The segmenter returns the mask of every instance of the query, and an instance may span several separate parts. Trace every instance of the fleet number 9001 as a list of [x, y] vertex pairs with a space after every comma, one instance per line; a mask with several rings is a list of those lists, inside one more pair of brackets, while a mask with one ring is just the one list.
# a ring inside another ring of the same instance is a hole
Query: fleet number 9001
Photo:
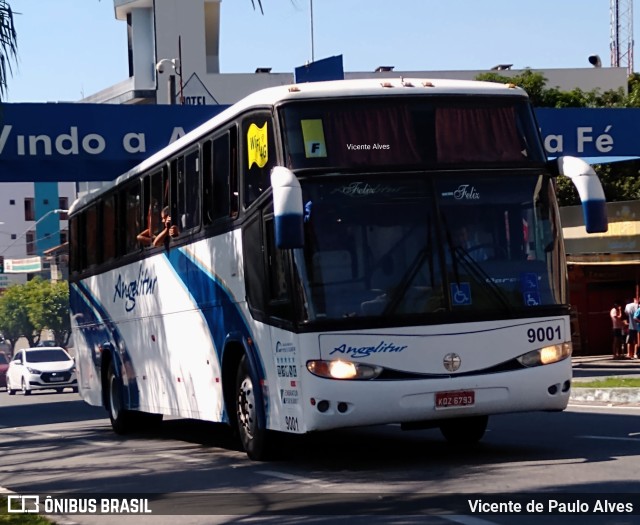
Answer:
[[555, 326], [551, 326], [535, 328], [529, 328], [527, 331], [527, 338], [529, 343], [541, 342], [545, 342], [562, 341], [561, 330], [560, 326], [559, 325]]

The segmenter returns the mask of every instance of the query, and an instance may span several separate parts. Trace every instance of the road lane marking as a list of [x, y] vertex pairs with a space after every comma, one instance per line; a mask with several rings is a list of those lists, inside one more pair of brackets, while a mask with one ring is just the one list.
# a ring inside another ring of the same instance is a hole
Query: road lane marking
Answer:
[[265, 476], [272, 477], [285, 480], [303, 484], [316, 486], [321, 487], [326, 487], [326, 488], [335, 486], [335, 484], [323, 482], [319, 480], [285, 473], [283, 472], [263, 470], [260, 470], [255, 473], [261, 474]]
[[575, 436], [578, 438], [584, 439], [603, 440], [626, 441], [640, 443], [640, 439], [636, 438], [627, 437], [605, 436], [592, 436], [587, 435], [583, 436]]
[[496, 522], [490, 521], [472, 516], [458, 515], [438, 515], [438, 517], [442, 518], [448, 521], [450, 521], [464, 525], [496, 525]]
[[188, 463], [197, 463], [210, 462], [210, 459], [206, 458], [197, 458], [182, 456], [175, 454], [164, 453], [160, 454], [155, 454], [156, 457], [178, 461]]

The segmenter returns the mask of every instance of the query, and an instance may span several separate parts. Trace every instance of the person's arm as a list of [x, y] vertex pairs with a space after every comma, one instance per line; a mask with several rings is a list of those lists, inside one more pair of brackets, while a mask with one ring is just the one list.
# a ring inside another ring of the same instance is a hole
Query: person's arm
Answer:
[[153, 246], [157, 247], [158, 246], [163, 245], [167, 236], [174, 237], [178, 237], [179, 233], [178, 227], [174, 225], [169, 227], [170, 222], [167, 222], [164, 229], [154, 238], [153, 242]]
[[159, 246], [163, 244], [165, 239], [169, 232], [169, 228], [164, 228], [153, 240], [153, 246], [155, 247]]
[[137, 235], [137, 240], [142, 243], [146, 245], [151, 245], [153, 240], [150, 232], [149, 229], [146, 229]]

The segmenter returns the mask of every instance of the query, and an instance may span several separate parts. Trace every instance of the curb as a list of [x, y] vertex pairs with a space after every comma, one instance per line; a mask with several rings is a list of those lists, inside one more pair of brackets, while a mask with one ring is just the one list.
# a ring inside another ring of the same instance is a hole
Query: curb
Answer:
[[573, 383], [570, 396], [570, 402], [577, 403], [586, 403], [595, 402], [604, 403], [625, 404], [640, 405], [640, 388], [586, 388], [578, 387]]

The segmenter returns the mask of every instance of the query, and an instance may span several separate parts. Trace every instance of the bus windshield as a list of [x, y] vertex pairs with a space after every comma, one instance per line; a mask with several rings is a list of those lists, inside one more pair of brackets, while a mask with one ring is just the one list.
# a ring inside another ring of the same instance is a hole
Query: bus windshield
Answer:
[[369, 316], [389, 318], [412, 315], [434, 315], [442, 322], [442, 315], [462, 313], [504, 316], [530, 316], [534, 308], [564, 304], [565, 300], [562, 246], [552, 183], [543, 175], [487, 174], [457, 172], [453, 174], [431, 174], [420, 177], [396, 174], [345, 180], [308, 178], [302, 183], [305, 206], [305, 248], [295, 258], [306, 307], [305, 321]]
[[280, 111], [285, 141], [285, 160], [290, 169], [307, 168], [328, 168], [343, 169], [382, 166], [437, 168], [450, 169], [456, 166], [524, 166], [541, 165], [545, 159], [536, 124], [528, 100], [518, 97], [406, 96], [401, 98], [389, 97], [301, 101], [284, 105]]

